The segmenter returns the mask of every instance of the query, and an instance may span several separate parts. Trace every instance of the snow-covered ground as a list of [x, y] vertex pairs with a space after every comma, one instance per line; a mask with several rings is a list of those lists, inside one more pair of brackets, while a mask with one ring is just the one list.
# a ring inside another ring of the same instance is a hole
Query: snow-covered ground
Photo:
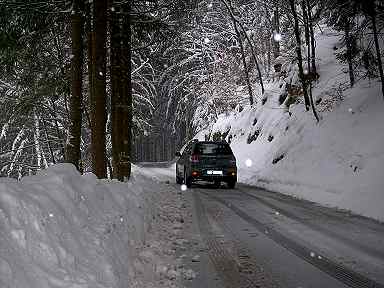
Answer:
[[[261, 100], [253, 107], [246, 107], [240, 112], [233, 112], [226, 115], [220, 115], [218, 121], [199, 133], [196, 137], [202, 140], [208, 135], [212, 135], [217, 132], [228, 133], [226, 139], [231, 142], [231, 146], [237, 158], [239, 171], [239, 181], [314, 201], [322, 204], [349, 210], [356, 213], [384, 221], [384, 196], [383, 192], [384, 184], [383, 172], [384, 168], [384, 104], [378, 79], [360, 80], [353, 89], [349, 88], [349, 81], [346, 64], [339, 64], [335, 57], [334, 47], [340, 47], [341, 35], [325, 27], [323, 34], [317, 34], [317, 53], [320, 78], [313, 91], [315, 99], [323, 98], [317, 108], [321, 116], [321, 122], [317, 124], [311, 112], [305, 112], [303, 103], [291, 105], [289, 111], [277, 101], [284, 88], [284, 80], [267, 83], [265, 95], [268, 101], [263, 105]], [[247, 139], [254, 135], [253, 141], [248, 144]], [[288, 78], [293, 76], [292, 70], [288, 72]]]
[[120, 183], [116, 181], [99, 180], [92, 174], [81, 176], [70, 164], [59, 164], [51, 167], [35, 176], [24, 178], [20, 181], [0, 177], [0, 288], [56, 288], [63, 287], [70, 288], [177, 287], [183, 274], [190, 272], [175, 266], [175, 250], [172, 243], [177, 239], [181, 229], [180, 216], [180, 204], [175, 189], [170, 189], [163, 180], [151, 178], [143, 175], [140, 168], [134, 166], [134, 175], [129, 183]]

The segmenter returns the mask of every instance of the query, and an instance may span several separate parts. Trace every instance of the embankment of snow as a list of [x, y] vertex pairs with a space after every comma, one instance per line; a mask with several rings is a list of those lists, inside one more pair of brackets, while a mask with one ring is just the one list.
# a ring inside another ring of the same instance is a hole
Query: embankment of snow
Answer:
[[0, 177], [0, 287], [9, 288], [29, 288], [68, 287], [72, 288], [174, 287], [176, 282], [167, 275], [167, 258], [171, 259], [173, 255], [165, 253], [167, 239], [160, 237], [166, 230], [168, 238], [172, 236], [167, 227], [171, 226], [172, 215], [177, 213], [177, 207], [173, 207], [171, 216], [162, 208], [172, 204], [168, 190], [160, 184], [152, 182], [137, 172], [129, 183], [120, 183], [116, 181], [99, 180], [92, 174], [81, 176], [70, 164], [59, 164], [42, 171], [38, 175], [24, 178], [20, 181]]
[[[279, 96], [284, 93], [286, 78], [266, 84], [265, 103], [259, 100], [254, 107], [246, 107], [240, 112], [232, 112], [222, 116], [212, 125], [195, 136], [202, 140], [209, 136], [220, 133], [226, 135], [226, 139], [230, 142], [238, 162], [239, 174], [239, 181], [334, 207], [350, 210], [356, 213], [384, 221], [384, 173], [384, 102], [381, 95], [380, 84], [377, 79], [369, 80], [360, 80], [352, 89], [348, 87], [348, 75], [344, 66], [336, 61], [333, 47], [340, 46], [340, 36], [328, 28], [324, 33], [317, 36], [320, 79], [313, 90], [315, 100], [321, 98], [321, 102], [316, 106], [321, 116], [321, 121], [317, 124], [310, 112], [305, 112], [304, 103], [297, 103], [290, 106], [288, 111], [284, 105], [279, 105]], [[294, 73], [290, 71], [291, 78]]]

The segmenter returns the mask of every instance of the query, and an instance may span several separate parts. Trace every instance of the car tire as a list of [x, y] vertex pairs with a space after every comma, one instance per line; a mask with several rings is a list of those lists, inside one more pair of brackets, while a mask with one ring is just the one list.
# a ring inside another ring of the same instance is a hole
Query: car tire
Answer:
[[234, 189], [236, 185], [236, 181], [232, 180], [233, 181], [228, 181], [227, 184], [228, 184], [228, 188], [233, 189]]
[[179, 172], [178, 174], [178, 170], [176, 167], [176, 183], [178, 184], [182, 184], [183, 183], [183, 179], [178, 176]]
[[188, 187], [186, 188], [191, 188], [192, 184], [192, 178], [188, 176], [187, 175], [185, 171], [184, 173], [184, 184]]
[[221, 181], [217, 180], [215, 180], [214, 183], [214, 187], [216, 188], [220, 188], [221, 184]]

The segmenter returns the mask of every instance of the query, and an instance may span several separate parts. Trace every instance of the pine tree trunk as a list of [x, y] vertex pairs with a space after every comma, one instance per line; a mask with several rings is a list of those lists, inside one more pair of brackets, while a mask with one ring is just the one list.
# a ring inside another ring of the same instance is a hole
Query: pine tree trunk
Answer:
[[119, 152], [119, 172], [118, 179], [122, 181], [129, 178], [131, 174], [131, 154], [132, 132], [132, 127], [133, 123], [132, 118], [132, 94], [131, 71], [131, 18], [130, 14], [131, 12], [130, 1], [123, 5], [123, 13], [125, 16], [122, 22], [122, 44], [121, 67], [121, 103], [120, 107], [121, 119], [120, 123], [118, 123], [120, 132], [120, 137], [119, 141], [120, 145]]
[[289, 0], [290, 2], [291, 9], [292, 15], [294, 19], [294, 29], [296, 40], [296, 46], [297, 58], [298, 62], [299, 76], [302, 84], [304, 97], [305, 105], [306, 110], [309, 111], [310, 103], [307, 91], [307, 87], [305, 79], [304, 80], [303, 66], [302, 62], [303, 62], [301, 50], [301, 37], [299, 27], [299, 23], [295, 5], [295, 0]]
[[373, 10], [373, 12], [371, 16], [373, 32], [374, 39], [377, 56], [378, 66], [382, 87], [382, 93], [384, 99], [384, 77], [382, 63], [380, 49], [378, 38], [377, 28], [376, 19], [376, 14]]
[[46, 139], [48, 148], [50, 152], [51, 158], [52, 163], [55, 164], [56, 164], [56, 160], [55, 159], [53, 150], [50, 139], [49, 140], [49, 136], [47, 128], [47, 124], [45, 119], [44, 116], [42, 116], [43, 126]]
[[271, 69], [271, 40], [269, 36], [266, 42], [267, 48], [267, 58], [268, 70], [268, 74], [270, 73]]
[[91, 116], [92, 122], [92, 172], [99, 178], [106, 178], [106, 159], [105, 144], [106, 140], [105, 131], [107, 117], [106, 112], [106, 38], [107, 0], [94, 0], [94, 38], [92, 44], [92, 51], [95, 57], [93, 63], [93, 88], [94, 94], [91, 100], [92, 104]]
[[52, 107], [52, 116], [54, 117], [54, 121], [55, 125], [56, 135], [59, 140], [60, 144], [60, 148], [63, 158], [65, 158], [65, 141], [64, 137], [61, 132], [59, 126], [58, 119], [57, 121], [58, 117], [57, 107], [54, 100], [52, 98], [50, 102], [50, 103]]
[[253, 57], [254, 63], [255, 63], [258, 74], [260, 86], [261, 86], [262, 93], [263, 95], [265, 91], [261, 72], [257, 59], [252, 42], [246, 32], [245, 29], [241, 23], [239, 23], [240, 26], [244, 34], [251, 49], [252, 59]]
[[248, 87], [249, 99], [250, 105], [252, 106], [254, 101], [253, 96], [252, 87], [250, 82], [250, 78], [247, 64], [245, 55], [244, 46], [241, 37], [240, 33], [237, 27], [237, 23], [235, 22], [233, 22], [235, 32], [237, 36], [237, 38], [239, 42], [242, 60], [244, 72], [245, 74], [247, 86]]
[[346, 20], [344, 28], [346, 44], [347, 52], [347, 59], [349, 70], [350, 86], [353, 87], [354, 85], [355, 80], [354, 79], [354, 72], [352, 60], [352, 48], [350, 36], [350, 25], [349, 20]]
[[[275, 10], [274, 9], [273, 23], [274, 33], [280, 34], [280, 26], [278, 5], [277, 3]], [[274, 55], [274, 59], [276, 59], [280, 54], [280, 45], [279, 41], [274, 41], [274, 51], [273, 49]]]
[[[120, 144], [119, 139], [121, 135], [119, 129], [121, 118], [121, 84], [121, 65], [120, 63], [122, 55], [121, 44], [121, 27], [120, 22], [121, 12], [115, 9], [116, 10], [111, 12], [110, 24], [111, 30], [111, 64], [110, 68], [111, 86], [111, 133], [112, 151], [112, 155], [113, 177], [120, 178], [121, 173], [119, 170], [119, 166]], [[114, 1], [112, 1], [112, 5], [115, 5]]]
[[71, 72], [71, 83], [70, 112], [70, 117], [66, 148], [66, 162], [71, 163], [79, 170], [79, 162], [81, 157], [80, 148], [81, 131], [82, 115], [81, 111], [82, 99], [82, 79], [83, 49], [82, 38], [83, 22], [82, 11], [80, 10], [81, 4], [81, 0], [74, 0], [73, 9], [71, 17], [71, 31], [72, 49]]
[[[88, 2], [85, 7], [86, 7], [86, 21], [87, 43], [87, 57], [88, 79], [88, 87], [89, 91], [87, 107], [90, 107], [92, 110], [92, 100], [94, 97], [94, 60], [95, 58], [94, 43], [93, 20], [93, 14], [92, 10], [93, 4], [90, 2]], [[92, 126], [92, 120], [90, 120], [90, 124], [89, 127], [91, 130]]]
[[316, 44], [314, 35], [313, 20], [312, 15], [312, 11], [309, 0], [307, 0], [308, 14], [308, 22], [310, 33], [311, 51], [311, 70], [314, 75], [318, 74], [317, 73], [316, 62]]
[[248, 69], [246, 61], [244, 46], [242, 41], [240, 32], [237, 25], [239, 24], [241, 29], [244, 33], [247, 40], [251, 48], [252, 56], [258, 71], [259, 79], [262, 91], [262, 94], [264, 94], [264, 87], [261, 73], [256, 56], [255, 55], [252, 43], [249, 38], [244, 28], [241, 24], [242, 23], [238, 23], [234, 15], [232, 6], [230, 0], [222, 0], [228, 11], [231, 18], [236, 35], [239, 42], [242, 58], [243, 65], [248, 89], [250, 105], [252, 106], [254, 102], [252, 87], [250, 82], [250, 78]]
[[302, 3], [303, 18], [305, 29], [305, 36], [307, 48], [307, 65], [308, 75], [307, 79], [308, 83], [307, 87], [309, 92], [309, 97], [312, 110], [313, 114], [318, 122], [319, 122], [319, 118], [314, 104], [312, 90], [312, 76], [313, 71], [311, 71], [311, 64], [310, 53], [311, 49], [309, 22], [309, 18], [307, 8], [309, 9], [309, 6], [306, 5], [309, 3], [304, 1], [306, 0], [303, 0]]

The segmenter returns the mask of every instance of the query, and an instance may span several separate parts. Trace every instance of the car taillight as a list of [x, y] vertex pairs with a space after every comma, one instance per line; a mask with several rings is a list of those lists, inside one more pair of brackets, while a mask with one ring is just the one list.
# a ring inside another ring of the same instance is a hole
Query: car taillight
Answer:
[[193, 155], [190, 157], [190, 161], [193, 163], [198, 163], [199, 161], [199, 156], [195, 154], [196, 155]]

